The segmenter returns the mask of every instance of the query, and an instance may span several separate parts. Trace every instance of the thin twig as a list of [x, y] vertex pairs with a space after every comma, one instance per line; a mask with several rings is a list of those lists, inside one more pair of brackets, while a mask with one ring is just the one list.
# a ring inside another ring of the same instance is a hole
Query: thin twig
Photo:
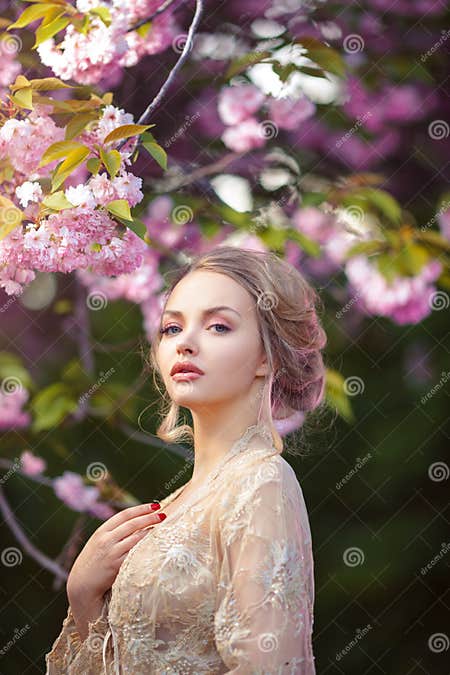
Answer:
[[151, 21], [152, 19], [161, 14], [169, 8], [176, 0], [166, 0], [166, 2], [161, 5], [154, 13], [147, 17], [141, 20], [136, 24], [128, 29], [127, 32], [135, 31], [140, 27]]
[[179, 58], [157, 95], [149, 105], [139, 119], [137, 123], [142, 125], [146, 121], [158, 106], [165, 95], [175, 76], [186, 60], [189, 52], [191, 50], [193, 43], [193, 37], [200, 22], [203, 11], [203, 0], [196, 0], [196, 8], [194, 16], [188, 32], [186, 42]]
[[0, 485], [0, 510], [6, 523], [15, 537], [26, 553], [31, 557], [42, 567], [48, 570], [63, 580], [67, 580], [68, 574], [61, 566], [42, 552], [29, 540], [22, 527], [16, 519], [3, 491], [3, 489]]

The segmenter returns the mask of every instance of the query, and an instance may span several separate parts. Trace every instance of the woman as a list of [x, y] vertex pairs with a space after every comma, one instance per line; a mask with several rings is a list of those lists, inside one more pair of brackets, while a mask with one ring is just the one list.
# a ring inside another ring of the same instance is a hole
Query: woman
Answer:
[[[199, 256], [179, 272], [166, 295], [160, 325], [151, 346], [150, 363], [166, 387], [167, 405], [156, 435], [165, 440], [193, 439], [195, 456], [192, 478], [164, 499], [157, 514], [144, 505], [133, 507], [111, 517], [96, 530], [74, 563], [67, 585], [69, 607], [61, 633], [46, 656], [47, 674], [110, 674], [288, 674], [315, 675], [312, 641], [314, 590], [313, 560], [309, 522], [301, 488], [289, 463], [280, 454], [284, 448], [278, 429], [317, 406], [323, 398], [324, 368], [321, 352], [327, 339], [314, 310], [318, 297], [295, 268], [271, 253], [221, 246]], [[180, 406], [191, 411], [193, 425], [179, 424]]]

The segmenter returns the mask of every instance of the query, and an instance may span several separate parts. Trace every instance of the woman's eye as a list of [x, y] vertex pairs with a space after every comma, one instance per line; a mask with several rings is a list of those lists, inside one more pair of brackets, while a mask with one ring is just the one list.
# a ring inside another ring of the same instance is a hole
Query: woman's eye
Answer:
[[211, 325], [214, 326], [218, 326], [225, 329], [225, 331], [219, 331], [220, 333], [223, 332], [228, 332], [230, 329], [226, 325], [218, 323]]
[[[229, 332], [230, 328], [224, 324], [216, 323], [217, 324], [213, 324], [209, 327], [219, 327], [226, 330], [214, 331], [220, 333], [224, 333]], [[173, 335], [175, 333], [169, 333], [170, 329], [174, 328], [178, 328], [180, 327], [173, 325], [171, 325], [160, 329], [160, 333], [163, 334]]]
[[172, 325], [164, 328], [161, 328], [160, 331], [161, 334], [171, 334], [169, 332], [171, 328], [179, 328], [176, 326]]

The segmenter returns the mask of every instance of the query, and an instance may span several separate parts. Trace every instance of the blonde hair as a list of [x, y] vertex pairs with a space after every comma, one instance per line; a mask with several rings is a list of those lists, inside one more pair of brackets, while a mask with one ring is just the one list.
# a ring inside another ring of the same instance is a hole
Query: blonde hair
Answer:
[[[320, 324], [316, 308], [321, 302], [317, 293], [295, 267], [272, 252], [247, 249], [223, 245], [198, 255], [175, 272], [175, 278], [166, 292], [162, 313], [175, 286], [189, 273], [200, 270], [206, 270], [227, 275], [247, 290], [254, 297], [259, 330], [269, 369], [263, 389], [259, 418], [263, 415], [272, 433], [274, 444], [279, 451], [283, 451], [283, 442], [273, 421], [281, 410], [288, 411], [288, 415], [311, 412], [323, 401], [326, 372], [321, 351], [325, 347], [327, 340], [325, 332]], [[188, 423], [179, 424], [180, 406], [170, 399], [166, 389], [162, 393], [155, 378], [155, 386], [162, 395], [163, 401], [159, 414], [162, 419], [155, 434], [162, 440], [172, 444], [185, 439], [193, 442], [194, 436], [192, 427]], [[157, 329], [151, 341], [149, 368], [163, 380], [157, 361], [157, 350], [162, 336]]]

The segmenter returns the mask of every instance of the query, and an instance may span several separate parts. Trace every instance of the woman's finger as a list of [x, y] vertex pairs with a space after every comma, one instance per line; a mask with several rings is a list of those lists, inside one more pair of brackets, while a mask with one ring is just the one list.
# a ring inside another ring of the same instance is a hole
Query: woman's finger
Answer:
[[121, 563], [128, 553], [130, 549], [148, 533], [150, 529], [142, 529], [132, 533], [132, 534], [116, 543], [114, 549], [114, 555], [119, 557], [117, 562]]
[[148, 513], [144, 515], [137, 516], [122, 524], [117, 526], [114, 530], [110, 531], [109, 536], [112, 542], [113, 543], [117, 543], [137, 530], [139, 530], [143, 527], [161, 522], [158, 513]]
[[97, 529], [101, 529], [104, 531], [112, 531], [118, 526], [129, 521], [133, 518], [146, 514], [152, 514], [151, 504], [147, 503], [131, 507], [129, 507], [114, 515], [106, 521]]

